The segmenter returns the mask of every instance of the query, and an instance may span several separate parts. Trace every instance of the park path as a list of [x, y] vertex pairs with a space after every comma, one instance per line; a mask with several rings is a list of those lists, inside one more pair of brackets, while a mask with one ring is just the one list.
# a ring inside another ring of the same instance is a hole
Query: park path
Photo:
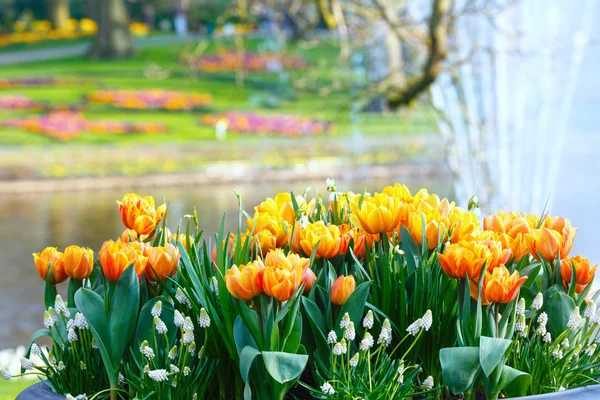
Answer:
[[[0, 53], [0, 66], [35, 62], [59, 59], [79, 56], [84, 55], [88, 50], [91, 44], [85, 43], [79, 43], [70, 45], [57, 45], [57, 47], [31, 50], [24, 50], [2, 53]], [[139, 49], [148, 47], [166, 45], [176, 43], [181, 43], [189, 40], [193, 40], [200, 37], [190, 36], [186, 38], [182, 38], [174, 35], [165, 35], [163, 36], [153, 36], [134, 39], [135, 47]]]

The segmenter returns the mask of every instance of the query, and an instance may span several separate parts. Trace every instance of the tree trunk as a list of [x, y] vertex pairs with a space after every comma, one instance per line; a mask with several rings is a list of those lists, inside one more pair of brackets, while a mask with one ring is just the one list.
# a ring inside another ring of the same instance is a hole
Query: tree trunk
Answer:
[[68, 0], [49, 0], [49, 18], [51, 22], [54, 29], [64, 29], [70, 17], [69, 3]]
[[123, 0], [96, 0], [94, 9], [95, 17], [98, 27], [98, 32], [90, 54], [92, 57], [109, 59], [112, 58], [123, 58], [132, 55], [133, 51], [133, 44], [129, 29], [129, 17]]

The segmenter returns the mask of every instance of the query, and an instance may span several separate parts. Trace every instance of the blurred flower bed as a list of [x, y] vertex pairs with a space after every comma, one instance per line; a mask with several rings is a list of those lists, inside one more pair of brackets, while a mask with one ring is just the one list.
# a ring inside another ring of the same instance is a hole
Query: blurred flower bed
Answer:
[[329, 122], [314, 120], [309, 118], [292, 115], [265, 116], [249, 112], [232, 111], [221, 114], [207, 114], [202, 117], [201, 122], [208, 125], [216, 125], [220, 123], [226, 124], [227, 129], [237, 133], [247, 133], [263, 135], [268, 134], [293, 137], [302, 136], [311, 136], [327, 132], [331, 133], [335, 132], [335, 126]]
[[0, 121], [0, 126], [17, 128], [27, 130], [45, 135], [60, 140], [69, 140], [77, 137], [83, 133], [88, 132], [100, 134], [107, 133], [119, 134], [130, 133], [155, 133], [164, 132], [167, 128], [163, 125], [151, 122], [143, 123], [131, 123], [118, 121], [98, 120], [88, 120], [80, 113], [64, 111], [50, 113], [46, 115], [12, 119]]
[[308, 62], [302, 58], [289, 55], [284, 56], [276, 54], [261, 54], [249, 52], [239, 53], [232, 51], [220, 51], [215, 54], [202, 56], [197, 58], [192, 58], [185, 60], [190, 68], [207, 72], [234, 71], [241, 68], [248, 71], [259, 72], [277, 72], [283, 70], [300, 70], [308, 67]]
[[46, 101], [32, 99], [26, 96], [14, 95], [9, 95], [7, 96], [0, 96], [0, 110], [5, 110], [48, 111], [56, 111], [61, 110], [65, 111], [72, 110], [76, 110], [81, 108], [81, 104], [56, 104]]
[[0, 89], [6, 89], [20, 87], [31, 87], [55, 85], [83, 85], [88, 84], [92, 81], [88, 79], [76, 78], [52, 77], [18, 77], [16, 78], [0, 78]]
[[[48, 40], [74, 39], [93, 36], [97, 33], [97, 24], [93, 19], [83, 18], [79, 20], [70, 18], [62, 29], [53, 29], [50, 21], [44, 20], [36, 20], [29, 23], [18, 21], [13, 24], [13, 33], [0, 35], [0, 47], [3, 47], [16, 44], [28, 44]], [[130, 30], [133, 35], [140, 36], [146, 36], [149, 32], [149, 28], [147, 24], [139, 22], [132, 22], [130, 25]]]
[[188, 93], [169, 90], [155, 89], [149, 89], [147, 90], [104, 90], [94, 92], [88, 95], [88, 100], [93, 103], [110, 104], [116, 108], [132, 109], [173, 110], [190, 110], [208, 105], [212, 103], [213, 99], [211, 95], [202, 93]]

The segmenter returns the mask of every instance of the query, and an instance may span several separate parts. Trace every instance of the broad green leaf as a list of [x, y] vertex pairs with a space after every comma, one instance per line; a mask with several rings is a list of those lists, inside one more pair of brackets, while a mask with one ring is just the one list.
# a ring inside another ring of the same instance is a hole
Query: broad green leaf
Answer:
[[575, 303], [573, 299], [563, 292], [561, 288], [554, 285], [548, 289], [548, 290], [545, 294], [544, 304], [545, 302], [545, 309], [548, 315], [548, 328], [553, 337], [557, 337], [566, 330], [568, 320], [575, 307]]
[[110, 353], [114, 369], [118, 370], [122, 357], [134, 334], [137, 324], [137, 318], [139, 307], [139, 289], [138, 278], [134, 267], [132, 264], [122, 273], [116, 285], [110, 301], [108, 323], [110, 343]]
[[364, 310], [371, 282], [364, 282], [356, 287], [354, 291], [348, 298], [342, 307], [338, 315], [337, 320], [335, 325], [335, 329], [339, 337], [341, 333], [340, 324], [342, 318], [345, 313], [348, 313], [351, 321], [361, 321], [364, 313]]
[[[156, 297], [158, 298], [151, 299], [144, 304], [140, 312], [135, 335], [136, 341], [142, 342], [146, 339], [149, 343], [153, 343], [155, 333], [153, 327], [153, 317], [151, 313], [153, 307], [159, 300], [162, 301], [162, 311], [160, 317], [167, 327], [167, 335], [169, 342], [169, 349], [173, 344], [178, 330], [174, 324], [174, 311], [171, 305], [165, 297]], [[164, 342], [162, 337], [158, 337], [159, 346]]]
[[500, 362], [501, 362], [507, 350], [512, 342], [511, 340], [482, 336], [480, 337], [479, 358], [481, 367], [485, 375], [489, 376]]
[[239, 314], [234, 323], [233, 331], [235, 343], [237, 350], [239, 356], [242, 350], [247, 346], [258, 348], [258, 346], [244, 322]]
[[247, 383], [248, 376], [252, 365], [256, 357], [262, 353], [255, 348], [251, 346], [245, 346], [242, 350], [240, 354], [240, 359], [239, 363], [240, 373], [243, 381]]
[[444, 348], [440, 350], [440, 360], [444, 381], [452, 393], [459, 394], [463, 392], [471, 386], [479, 369], [479, 347], [456, 347], [454, 348]]
[[[284, 344], [282, 351], [290, 353], [295, 353], [300, 345], [302, 334], [302, 319], [301, 314], [297, 313], [295, 317], [295, 321], [291, 330], [285, 339]], [[273, 330], [277, 332], [277, 329]]]
[[325, 319], [322, 313], [317, 304], [312, 301], [306, 297], [302, 297], [302, 301], [303, 305], [308, 317], [312, 320], [315, 325], [321, 332], [325, 336], [327, 332], [326, 324]]
[[529, 374], [512, 368], [504, 365], [498, 384], [498, 389], [507, 397], [513, 397], [526, 396], [529, 385], [531, 384], [532, 378]]
[[308, 359], [307, 355], [278, 352], [262, 352], [263, 361], [268, 372], [274, 380], [280, 383], [285, 383], [297, 379], [304, 369], [307, 363]]
[[259, 324], [258, 313], [254, 310], [250, 309], [246, 302], [240, 299], [236, 299], [240, 309], [240, 316], [249, 331], [252, 335], [254, 339], [257, 343], [259, 348], [264, 348], [264, 336], [260, 328]]

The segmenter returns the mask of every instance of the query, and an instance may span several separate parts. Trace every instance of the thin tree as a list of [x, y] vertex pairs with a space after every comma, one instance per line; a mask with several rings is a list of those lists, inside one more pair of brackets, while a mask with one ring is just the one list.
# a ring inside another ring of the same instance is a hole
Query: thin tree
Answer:
[[91, 4], [87, 7], [93, 14], [90, 16], [97, 22], [98, 30], [90, 55], [97, 58], [123, 58], [132, 55], [133, 51], [133, 43], [129, 29], [129, 18], [126, 6], [124, 0], [91, 0]]
[[48, 4], [48, 17], [51, 22], [54, 29], [64, 29], [70, 17], [69, 0], [50, 0]]

